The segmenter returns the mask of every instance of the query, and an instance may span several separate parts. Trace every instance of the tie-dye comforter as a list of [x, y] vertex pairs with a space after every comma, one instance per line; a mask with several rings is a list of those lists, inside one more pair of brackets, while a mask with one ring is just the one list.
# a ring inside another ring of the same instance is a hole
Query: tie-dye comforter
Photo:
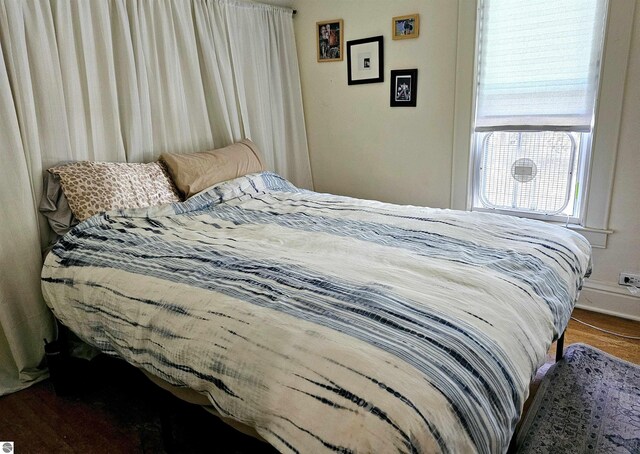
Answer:
[[276, 174], [260, 173], [225, 182], [180, 204], [101, 214], [81, 223], [56, 244], [45, 261], [42, 276], [43, 295], [59, 319], [85, 341], [165, 380], [206, 394], [219, 413], [254, 427], [262, 437], [284, 452], [505, 452], [528, 392], [529, 381], [553, 341], [565, 327], [590, 261], [590, 247], [584, 238], [566, 229], [544, 223], [505, 216], [393, 205], [298, 190]]

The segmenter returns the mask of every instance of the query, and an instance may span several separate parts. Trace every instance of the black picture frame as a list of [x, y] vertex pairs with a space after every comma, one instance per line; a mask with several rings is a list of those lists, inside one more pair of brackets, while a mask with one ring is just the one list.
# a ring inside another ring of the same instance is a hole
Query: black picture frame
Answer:
[[416, 107], [418, 79], [418, 69], [402, 69], [400, 70], [392, 70], [390, 80], [390, 107]]
[[347, 57], [348, 85], [353, 85], [384, 82], [384, 64], [383, 41], [383, 36], [375, 36], [375, 37], [353, 40], [347, 42]]

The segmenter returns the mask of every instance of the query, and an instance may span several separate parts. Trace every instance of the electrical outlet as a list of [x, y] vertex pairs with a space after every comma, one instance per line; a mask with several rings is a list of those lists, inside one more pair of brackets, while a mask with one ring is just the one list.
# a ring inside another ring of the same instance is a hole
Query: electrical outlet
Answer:
[[640, 287], [640, 274], [622, 273], [620, 273], [619, 278], [619, 285], [625, 286], [636, 287]]

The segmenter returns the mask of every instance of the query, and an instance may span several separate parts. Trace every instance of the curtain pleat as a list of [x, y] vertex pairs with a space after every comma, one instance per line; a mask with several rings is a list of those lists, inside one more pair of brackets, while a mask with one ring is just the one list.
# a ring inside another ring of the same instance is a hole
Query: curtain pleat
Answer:
[[192, 19], [190, 2], [176, 1], [174, 2], [135, 2], [137, 19], [132, 25], [137, 28], [137, 33], [140, 38], [136, 47], [137, 64], [144, 67], [144, 71], [140, 71], [140, 77], [147, 77], [140, 85], [146, 85], [149, 91], [149, 110], [151, 114], [152, 136], [152, 149], [156, 154], [166, 151], [177, 153], [199, 151], [214, 147], [214, 141], [202, 84], [210, 81], [203, 81], [200, 73], [194, 25]]
[[238, 97], [235, 89], [232, 64], [230, 54], [227, 28], [219, 8], [204, 0], [194, 0], [193, 3], [198, 52], [200, 59], [200, 69], [202, 80], [210, 81], [205, 86], [205, 97], [215, 137], [220, 139], [221, 143], [229, 144], [233, 142], [235, 137], [244, 137], [238, 102]]
[[[227, 21], [233, 69], [245, 134], [266, 149], [279, 151], [265, 154], [267, 165], [288, 178], [299, 187], [312, 188], [312, 184], [308, 153], [298, 153], [300, 149], [308, 150], [305, 128], [298, 123], [304, 118], [293, 22], [289, 12], [275, 11], [267, 6], [235, 2], [221, 2], [211, 1], [212, 8], [221, 8]], [[246, 39], [251, 33], [261, 39]]]
[[[20, 129], [17, 107], [15, 103], [6, 64], [7, 56], [4, 46], [0, 46], [0, 142], [3, 148], [0, 184], [0, 202], [3, 212], [0, 228], [0, 255], [2, 262], [2, 271], [0, 275], [0, 394], [16, 391], [43, 377], [43, 371], [38, 369], [42, 356], [42, 338], [53, 339], [53, 318], [41, 300], [39, 275], [42, 263], [40, 252], [40, 238], [37, 214], [34, 208], [34, 197], [29, 172], [29, 161]], [[0, 26], [6, 24], [6, 17], [0, 16]]]
[[221, 147], [244, 138], [250, 138], [262, 149], [268, 167], [304, 188], [312, 187], [291, 11], [281, 8], [229, 0], [167, 0], [149, 1], [115, 0], [78, 1], [70, 0], [6, 0], [0, 3], [0, 139], [4, 147], [0, 179], [4, 215], [0, 224], [0, 248], [3, 271], [0, 281], [0, 395], [16, 390], [43, 376], [38, 367], [43, 354], [42, 339], [53, 336], [52, 318], [41, 298], [39, 279], [41, 265], [40, 248], [48, 243], [51, 232], [36, 208], [41, 197], [43, 171], [61, 162], [79, 160], [146, 162], [156, 159], [162, 152], [192, 152]]

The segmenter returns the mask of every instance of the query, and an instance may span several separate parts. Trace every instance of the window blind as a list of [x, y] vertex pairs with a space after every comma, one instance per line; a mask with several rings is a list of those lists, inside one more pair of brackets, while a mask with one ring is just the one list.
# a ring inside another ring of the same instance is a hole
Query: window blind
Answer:
[[480, 9], [476, 119], [475, 131], [548, 129], [586, 132], [591, 129], [600, 69], [607, 4], [606, 0], [484, 0]]

